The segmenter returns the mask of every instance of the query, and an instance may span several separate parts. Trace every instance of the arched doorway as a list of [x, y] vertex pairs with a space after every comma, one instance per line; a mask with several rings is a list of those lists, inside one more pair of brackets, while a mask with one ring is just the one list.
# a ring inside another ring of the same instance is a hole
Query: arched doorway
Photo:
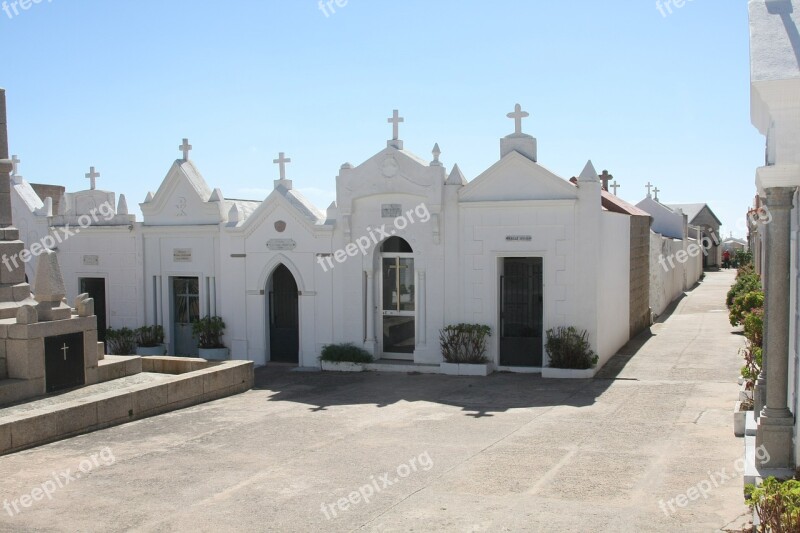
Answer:
[[299, 363], [299, 325], [298, 302], [298, 287], [293, 275], [285, 265], [281, 264], [275, 270], [268, 280], [267, 287], [268, 300], [267, 307], [269, 334], [269, 360], [275, 362]]
[[413, 250], [408, 242], [398, 237], [391, 237], [381, 245], [381, 313], [383, 338], [382, 350], [384, 358], [412, 360], [416, 341], [416, 294]]

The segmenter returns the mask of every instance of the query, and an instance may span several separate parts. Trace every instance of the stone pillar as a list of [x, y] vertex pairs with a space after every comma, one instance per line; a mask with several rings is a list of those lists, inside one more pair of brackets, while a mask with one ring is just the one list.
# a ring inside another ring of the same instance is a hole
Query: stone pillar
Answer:
[[375, 328], [374, 324], [375, 316], [374, 291], [375, 293], [374, 280], [374, 272], [371, 270], [365, 270], [364, 272], [366, 276], [366, 307], [365, 311], [366, 315], [366, 338], [365, 342], [367, 350], [374, 355], [374, 351], [376, 342], [375, 337]]
[[790, 214], [795, 189], [791, 187], [766, 188], [766, 205], [772, 216], [772, 221], [765, 226], [766, 236], [767, 259], [765, 267], [765, 320], [769, 325], [765, 336], [764, 365], [762, 373], [766, 381], [765, 404], [760, 414], [756, 439], [756, 447], [764, 446], [770, 458], [758, 466], [773, 468], [787, 468], [793, 466], [793, 454], [792, 439], [794, 418], [788, 407], [788, 383], [790, 307], [790, 234], [791, 225]]
[[418, 332], [418, 346], [425, 346], [427, 343], [427, 334], [426, 299], [426, 275], [425, 271], [420, 270], [417, 272], [418, 280], [417, 294], [418, 320], [417, 328]]
[[[10, 187], [10, 183], [9, 178], [12, 168], [9, 156], [6, 104], [5, 89], [0, 88], [0, 228], [6, 228], [12, 226]], [[14, 239], [5, 239], [8, 240], [16, 240]]]

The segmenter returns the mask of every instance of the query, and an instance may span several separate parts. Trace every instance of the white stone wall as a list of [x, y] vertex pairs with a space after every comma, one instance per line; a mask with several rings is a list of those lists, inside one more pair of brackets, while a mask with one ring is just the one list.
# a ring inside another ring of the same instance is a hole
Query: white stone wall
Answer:
[[599, 307], [597, 315], [598, 325], [598, 354], [600, 358], [598, 366], [604, 365], [629, 340], [630, 326], [630, 217], [610, 212], [602, 212], [602, 236], [601, 261], [597, 271], [603, 273], [599, 280]]
[[[665, 237], [653, 232], [651, 236], [651, 246], [650, 269], [651, 273], [650, 286], [650, 294], [651, 310], [655, 317], [660, 316], [669, 306], [672, 302], [681, 296], [697, 282], [702, 274], [702, 253], [690, 258], [687, 252], [685, 261], [679, 261], [679, 251], [683, 257], [683, 254], [691, 244], [697, 245], [695, 240], [688, 239], [684, 241]], [[673, 257], [673, 262], [669, 263], [669, 257]]]

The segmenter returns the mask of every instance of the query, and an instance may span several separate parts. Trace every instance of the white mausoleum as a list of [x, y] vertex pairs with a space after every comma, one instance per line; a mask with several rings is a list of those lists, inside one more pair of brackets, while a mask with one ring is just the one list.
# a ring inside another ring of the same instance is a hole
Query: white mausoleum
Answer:
[[[398, 132], [402, 119], [396, 111], [391, 119], [393, 134], [386, 147], [358, 166], [343, 164], [336, 179], [337, 200], [322, 212], [294, 189], [284, 153], [277, 159], [279, 178], [267, 199], [252, 201], [226, 199], [220, 189], [212, 189], [190, 159], [191, 146], [184, 140], [182, 158], [174, 162], [160, 186], [141, 204], [142, 222], [133, 221], [122, 194], [116, 205], [114, 193], [96, 190], [97, 171], [89, 172], [90, 190], [66, 194], [61, 198], [43, 198], [14, 169], [14, 216], [28, 245], [80, 223], [81, 217], [105, 204], [111, 207], [78, 234], [55, 244], [70, 298], [83, 291], [93, 295], [100, 321], [112, 327], [163, 324], [171, 354], [192, 355], [198, 351], [189, 323], [206, 315], [220, 315], [227, 324], [224, 339], [234, 359], [295, 362], [304, 367], [317, 367], [320, 350], [327, 343], [353, 342], [379, 358], [435, 365], [442, 361], [438, 330], [447, 325], [464, 322], [490, 325], [489, 357], [497, 366], [526, 372], [546, 365], [545, 331], [562, 325], [586, 329], [602, 364], [630, 339], [632, 316], [648, 315], [646, 286], [642, 312], [632, 307], [631, 215], [604, 187], [590, 162], [573, 184], [538, 164], [537, 139], [522, 132], [522, 119], [529, 116], [518, 106], [512, 114], [516, 131], [501, 140], [499, 160], [469, 182], [457, 166], [446, 170], [437, 144], [429, 161], [406, 150]], [[643, 278], [647, 279], [647, 237], [645, 232]]]

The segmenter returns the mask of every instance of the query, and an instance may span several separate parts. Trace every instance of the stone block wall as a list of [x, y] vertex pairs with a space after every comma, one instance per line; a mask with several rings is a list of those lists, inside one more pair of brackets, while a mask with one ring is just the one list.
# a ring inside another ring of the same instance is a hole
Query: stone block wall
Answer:
[[630, 236], [630, 335], [631, 338], [650, 326], [651, 317], [650, 304], [650, 230], [651, 218], [646, 216], [630, 216], [631, 227]]

